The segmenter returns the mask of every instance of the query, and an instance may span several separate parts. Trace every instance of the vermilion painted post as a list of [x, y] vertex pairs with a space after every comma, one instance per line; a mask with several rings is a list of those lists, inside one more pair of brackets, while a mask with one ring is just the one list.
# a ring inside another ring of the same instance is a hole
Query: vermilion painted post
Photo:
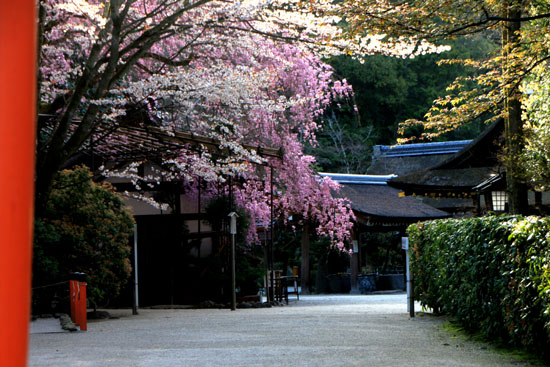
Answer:
[[30, 307], [31, 268], [34, 169], [36, 82], [36, 0], [20, 0], [18, 1], [0, 1], [0, 367], [26, 367], [29, 329]]
[[79, 321], [80, 331], [87, 331], [87, 295], [86, 291], [87, 283], [85, 282], [78, 282], [79, 288], [79, 297], [78, 308], [77, 312], [79, 315]]

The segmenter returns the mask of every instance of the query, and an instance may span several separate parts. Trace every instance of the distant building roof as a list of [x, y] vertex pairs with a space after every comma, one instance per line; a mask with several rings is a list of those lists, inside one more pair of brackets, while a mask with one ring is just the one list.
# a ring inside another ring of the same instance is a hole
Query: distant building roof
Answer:
[[332, 173], [326, 173], [322, 172], [318, 174], [324, 177], [330, 177], [332, 180], [342, 184], [380, 185], [387, 185], [387, 181], [398, 176], [396, 175], [364, 175], [354, 174]]
[[438, 196], [459, 195], [468, 197], [475, 194], [475, 187], [489, 179], [503, 170], [499, 161], [502, 147], [502, 134], [504, 127], [503, 120], [499, 120], [488, 127], [481, 135], [458, 152], [432, 167], [401, 175], [388, 181], [390, 186], [403, 190], [407, 194]]
[[369, 174], [394, 174], [401, 175], [420, 170], [439, 164], [458, 152], [466, 146], [471, 143], [471, 140], [429, 143], [398, 145], [391, 146], [387, 145], [381, 145], [375, 146], [373, 150], [372, 163], [367, 172]]
[[424, 155], [445, 154], [452, 154], [456, 153], [473, 140], [462, 140], [460, 141], [437, 142], [429, 143], [410, 144], [404, 145], [392, 145], [394, 146], [382, 145], [378, 146], [380, 150], [380, 154], [386, 157], [400, 157]]
[[352, 208], [359, 222], [371, 226], [378, 226], [387, 227], [404, 225], [424, 220], [448, 217], [449, 213], [436, 209], [413, 198], [400, 196], [400, 190], [391, 187], [387, 185], [387, 181], [396, 176], [394, 175], [354, 175], [334, 173], [321, 173], [322, 176], [329, 177], [342, 185], [337, 195], [350, 200]]

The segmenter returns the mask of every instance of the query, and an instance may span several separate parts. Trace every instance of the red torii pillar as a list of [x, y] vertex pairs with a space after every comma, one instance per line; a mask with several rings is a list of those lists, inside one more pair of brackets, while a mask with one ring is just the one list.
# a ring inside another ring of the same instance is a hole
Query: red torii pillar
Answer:
[[31, 268], [33, 205], [36, 99], [36, 23], [37, 3], [31, 0], [0, 1], [0, 367], [26, 367], [30, 314]]

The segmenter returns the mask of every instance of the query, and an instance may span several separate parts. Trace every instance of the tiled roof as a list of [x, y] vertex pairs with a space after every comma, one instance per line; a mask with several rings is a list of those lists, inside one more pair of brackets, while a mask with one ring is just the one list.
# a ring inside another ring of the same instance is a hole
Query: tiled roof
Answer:
[[355, 175], [332, 173], [321, 173], [320, 176], [330, 177], [335, 181], [341, 184], [341, 188], [337, 195], [349, 199], [354, 212], [371, 217], [376, 217], [378, 222], [385, 220], [392, 222], [398, 221], [411, 223], [421, 220], [440, 218], [449, 216], [448, 213], [438, 210], [411, 197], [399, 197], [400, 191], [387, 185], [386, 182], [396, 175]]
[[461, 141], [435, 142], [431, 143], [410, 144], [402, 145], [392, 145], [394, 146], [383, 145], [379, 146], [381, 156], [388, 157], [396, 157], [413, 156], [424, 155], [447, 154], [455, 154], [472, 141], [473, 140], [463, 140]]
[[448, 213], [441, 211], [421, 202], [413, 197], [399, 197], [400, 190], [391, 187], [386, 185], [371, 185], [349, 184], [343, 184], [338, 195], [349, 199], [353, 210], [369, 216], [384, 217], [390, 220], [400, 219], [402, 221], [415, 222], [419, 220], [423, 220], [448, 217]]
[[490, 125], [474, 140], [460, 151], [433, 168], [434, 169], [451, 169], [477, 167], [494, 167], [500, 165], [499, 155], [501, 155], [504, 144], [504, 120], [500, 119]]
[[432, 187], [442, 189], [451, 189], [455, 188], [459, 190], [470, 190], [496, 173], [493, 167], [473, 167], [471, 168], [443, 169], [437, 169], [425, 170], [408, 174], [392, 179], [390, 183], [391, 186], [402, 189], [406, 186], [418, 188], [422, 187], [427, 188]]
[[460, 151], [441, 162], [426, 169], [400, 175], [396, 178], [391, 179], [388, 184], [393, 187], [403, 190], [408, 194], [422, 194], [438, 192], [460, 192], [468, 195], [475, 191], [474, 187], [489, 179], [504, 170], [499, 161], [502, 144], [503, 120], [499, 120], [491, 125], [476, 139], [467, 145]]
[[388, 180], [397, 177], [397, 175], [365, 175], [353, 174], [331, 173], [326, 173], [322, 172], [318, 174], [324, 177], [330, 177], [332, 180], [342, 184], [359, 184], [366, 185], [364, 184], [373, 185], [386, 185]]
[[433, 143], [413, 144], [389, 146], [387, 145], [375, 146], [372, 158], [372, 163], [367, 172], [369, 174], [394, 174], [401, 175], [425, 169], [436, 165], [446, 160], [451, 156], [459, 151], [471, 142], [470, 140], [465, 140], [461, 141], [441, 142]]
[[[208, 137], [182, 131], [158, 127], [139, 122], [123, 125], [102, 123], [98, 125], [90, 142], [83, 146], [83, 151], [89, 152], [95, 155], [118, 161], [119, 162], [140, 160], [146, 158], [168, 158], [177, 156], [182, 148], [193, 147], [200, 150], [206, 149], [227, 154], [231, 154], [218, 140]], [[281, 159], [283, 153], [281, 149], [248, 144], [241, 144], [244, 148], [255, 152], [259, 155], [272, 157]], [[53, 125], [48, 123], [57, 116], [49, 115], [39, 115], [39, 119], [44, 120], [44, 125], [51, 129]], [[73, 129], [78, 125], [80, 121], [73, 121]]]

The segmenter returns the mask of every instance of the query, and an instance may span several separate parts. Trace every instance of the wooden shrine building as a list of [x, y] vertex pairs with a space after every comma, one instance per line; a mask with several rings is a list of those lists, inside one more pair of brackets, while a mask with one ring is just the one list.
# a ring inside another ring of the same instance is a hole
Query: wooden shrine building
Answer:
[[340, 184], [340, 191], [335, 195], [348, 199], [356, 219], [352, 233], [353, 240], [351, 248], [352, 252], [350, 262], [350, 280], [352, 292], [358, 292], [359, 284], [359, 274], [362, 267], [362, 259], [368, 258], [369, 254], [366, 253], [366, 243], [363, 243], [361, 234], [368, 232], [391, 232], [395, 235], [404, 236], [407, 228], [410, 224], [425, 220], [445, 218], [451, 216], [447, 213], [432, 207], [412, 197], [400, 195], [400, 190], [393, 188], [386, 183], [396, 175], [362, 175], [327, 173], [320, 173], [321, 176], [329, 177]]
[[[174, 130], [168, 131], [151, 123], [135, 122], [117, 125], [115, 129], [107, 125], [101, 125], [96, 131], [96, 137], [66, 164], [66, 168], [79, 164], [84, 164], [97, 173], [98, 167], [102, 166], [115, 173], [133, 165], [136, 172], [136, 182], [132, 182], [127, 176], [95, 177], [110, 182], [118, 191], [126, 193], [125, 202], [130, 208], [136, 222], [136, 228], [133, 244], [132, 263], [136, 262], [139, 306], [191, 304], [206, 300], [215, 300], [228, 298], [228, 265], [230, 236], [227, 222], [216, 227], [208, 222], [204, 195], [201, 199], [201, 178], [198, 179], [198, 190], [191, 195], [185, 189], [181, 179], [161, 174], [167, 171], [162, 162], [178, 156], [182, 149], [191, 149], [200, 154], [209, 154], [221, 157], [231, 156], [231, 152], [215, 139]], [[262, 157], [281, 159], [282, 151], [278, 149], [248, 145], [244, 147]], [[231, 186], [239, 183], [228, 178], [230, 190], [220, 190], [220, 196], [228, 196], [231, 203]], [[132, 297], [132, 284], [122, 296], [125, 306]], [[148, 204], [147, 197], [169, 205], [159, 206]], [[46, 120], [55, 116], [40, 115]], [[264, 182], [268, 187], [274, 183]], [[265, 170], [274, 169], [266, 165]]]
[[449, 217], [448, 213], [432, 207], [412, 197], [402, 196], [399, 190], [388, 185], [388, 181], [398, 176], [392, 175], [362, 175], [327, 173], [320, 173], [321, 176], [329, 177], [341, 185], [338, 196], [349, 199], [356, 218], [357, 223], [372, 231], [403, 231], [410, 224], [425, 220]]
[[[404, 195], [418, 197], [426, 203], [449, 213], [456, 217], [467, 217], [484, 215], [490, 212], [502, 213], [508, 211], [506, 187], [506, 173], [505, 166], [502, 160], [504, 145], [504, 121], [501, 119], [489, 125], [479, 137], [470, 142], [457, 152], [439, 163], [424, 169], [400, 175], [388, 181], [388, 185], [402, 191]], [[529, 196], [529, 206], [531, 214], [541, 214], [548, 213], [548, 204], [550, 204], [550, 194], [530, 191]]]

